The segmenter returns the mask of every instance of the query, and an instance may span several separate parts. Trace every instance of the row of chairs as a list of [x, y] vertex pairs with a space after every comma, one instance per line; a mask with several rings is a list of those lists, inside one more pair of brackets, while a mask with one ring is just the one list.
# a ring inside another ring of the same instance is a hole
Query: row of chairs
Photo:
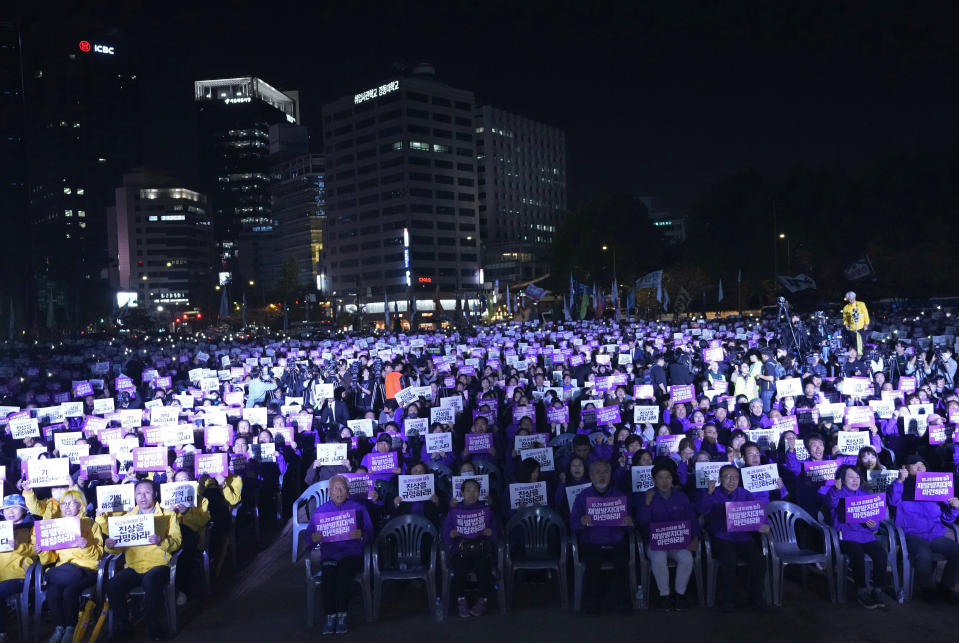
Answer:
[[[561, 606], [568, 607], [568, 563], [573, 565], [573, 609], [581, 609], [585, 565], [580, 560], [578, 539], [557, 512], [545, 507], [531, 507], [516, 512], [507, 524], [496, 557], [494, 576], [498, 581], [497, 598], [502, 612], [512, 603], [517, 575], [531, 571], [546, 572], [555, 577]], [[428, 602], [431, 607], [437, 596], [436, 582], [437, 570], [443, 583], [439, 593], [444, 616], [449, 610], [449, 591], [452, 575], [448, 552], [441, 542], [435, 526], [420, 515], [403, 515], [390, 520], [364, 552], [364, 567], [355, 580], [360, 586], [367, 620], [376, 620], [380, 616], [383, 583], [387, 581], [421, 579], [425, 585]], [[770, 603], [782, 606], [785, 567], [801, 566], [804, 586], [811, 566], [823, 571], [831, 602], [845, 601], [849, 560], [839, 552], [840, 535], [795, 504], [781, 501], [768, 503], [765, 511], [771, 531], [758, 537], [766, 565], [763, 590]], [[885, 561], [867, 561], [867, 564], [885, 564], [891, 573], [895, 593], [901, 600], [911, 598], [914, 573], [910, 567], [908, 549], [903, 531], [888, 519], [880, 525], [880, 539], [888, 555]], [[628, 575], [634, 608], [648, 608], [652, 575], [644, 540], [636, 530], [628, 530]], [[699, 605], [715, 606], [720, 561], [713, 557], [711, 538], [705, 537], [694, 555], [694, 574]], [[297, 518], [305, 508], [307, 516], [327, 499], [321, 482], [304, 492], [294, 507], [294, 558], [300, 558], [303, 539], [299, 536], [308, 525]], [[316, 591], [323, 581], [309, 550], [304, 557], [307, 580], [307, 621], [312, 626], [315, 618]], [[798, 523], [805, 523], [814, 542], [800, 545]], [[959, 528], [952, 524], [952, 532], [959, 541]], [[641, 597], [635, 590], [639, 587], [647, 589]]]

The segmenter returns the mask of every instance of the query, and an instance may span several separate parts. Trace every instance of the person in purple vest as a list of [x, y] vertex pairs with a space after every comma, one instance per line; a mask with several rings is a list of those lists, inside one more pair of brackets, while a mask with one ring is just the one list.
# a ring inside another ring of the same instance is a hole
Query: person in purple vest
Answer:
[[[697, 509], [700, 515], [707, 515], [714, 557], [721, 561], [719, 585], [721, 606], [724, 611], [733, 611], [736, 606], [736, 564], [738, 559], [746, 562], [749, 581], [749, 590], [753, 610], [764, 610], [766, 606], [763, 590], [766, 565], [762, 555], [761, 547], [751, 532], [731, 532], [727, 530], [725, 502], [755, 501], [756, 497], [740, 485], [741, 479], [739, 469], [732, 464], [721, 467], [719, 474], [720, 487], [713, 480], [709, 481], [707, 492], [699, 500]], [[761, 533], [768, 533], [769, 525], [762, 525], [757, 529]]]
[[[467, 479], [463, 483], [461, 492], [464, 500], [447, 515], [442, 530], [442, 536], [451, 556], [451, 564], [453, 571], [451, 591], [457, 601], [458, 614], [462, 618], [481, 616], [484, 612], [493, 588], [492, 568], [494, 564], [494, 554], [498, 535], [491, 511], [486, 503], [479, 501], [480, 485], [475, 479]], [[465, 579], [470, 570], [476, 574], [479, 587], [479, 596], [471, 609], [468, 605], [465, 590]], [[457, 516], [478, 516], [469, 521], [470, 525], [478, 525], [474, 533], [461, 533], [457, 528]]]
[[[956, 603], [955, 585], [959, 577], [959, 543], [947, 536], [948, 529], [946, 525], [955, 522], [959, 514], [959, 498], [953, 496], [945, 502], [906, 500], [915, 492], [916, 474], [926, 472], [926, 462], [919, 454], [913, 454], [907, 458], [899, 473], [899, 479], [891, 483], [887, 489], [887, 504], [895, 509], [895, 522], [905, 533], [910, 559], [916, 572], [917, 581], [924, 599], [933, 600], [938, 597]], [[933, 552], [944, 556], [947, 562], [940, 584], [935, 588], [935, 562], [932, 556]]]
[[597, 615], [599, 611], [603, 585], [601, 575], [601, 566], [604, 561], [613, 563], [613, 581], [606, 586], [615, 590], [622, 611], [627, 612], [631, 606], [631, 591], [623, 591], [627, 583], [627, 530], [634, 526], [633, 518], [627, 515], [620, 526], [595, 525], [587, 510], [591, 497], [612, 500], [621, 498], [625, 506], [626, 495], [611, 485], [611, 464], [604, 460], [593, 460], [589, 466], [589, 475], [592, 486], [582, 491], [575, 500], [570, 515], [571, 528], [579, 537], [580, 558], [585, 566], [585, 575], [583, 591], [583, 607], [586, 614]]

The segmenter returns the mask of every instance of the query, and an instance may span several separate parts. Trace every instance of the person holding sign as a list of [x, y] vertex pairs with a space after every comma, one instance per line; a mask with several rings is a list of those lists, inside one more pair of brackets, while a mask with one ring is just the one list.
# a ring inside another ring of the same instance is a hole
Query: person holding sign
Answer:
[[[862, 522], [848, 520], [846, 508], [850, 498], [867, 497], [874, 495], [862, 487], [860, 472], [855, 466], [843, 465], [836, 472], [835, 484], [826, 495], [824, 503], [832, 517], [832, 525], [839, 533], [841, 538], [839, 546], [842, 553], [847, 556], [857, 590], [857, 598], [860, 604], [868, 610], [886, 606], [882, 590], [887, 581], [886, 564], [886, 552], [876, 538], [876, 533], [883, 516], [868, 519]], [[872, 561], [872, 591], [867, 590], [864, 555], [869, 555]]]
[[[406, 501], [398, 494], [393, 499], [393, 509], [391, 517], [409, 513], [422, 515], [435, 525], [439, 526], [441, 514], [445, 511], [444, 507], [446, 498], [435, 492], [428, 500]], [[408, 474], [413, 477], [427, 474], [426, 466], [419, 461], [410, 468]]]
[[[373, 526], [365, 505], [349, 498], [349, 484], [346, 478], [338, 475], [329, 480], [329, 500], [316, 508], [311, 523], [311, 540], [314, 544], [314, 551], [319, 557], [322, 576], [321, 589], [326, 618], [323, 634], [344, 633], [348, 632], [347, 613], [350, 588], [355, 577], [363, 567], [363, 547], [373, 539]], [[329, 535], [324, 540], [324, 533], [318, 528], [324, 515], [337, 514], [352, 513], [354, 528], [347, 533], [335, 536]]]
[[[724, 611], [735, 610], [736, 584], [736, 564], [738, 559], [747, 562], [750, 595], [753, 609], [765, 610], [766, 604], [763, 594], [763, 580], [766, 566], [760, 545], [749, 531], [730, 531], [727, 525], [726, 502], [747, 502], [755, 500], [755, 496], [740, 486], [741, 477], [738, 469], [732, 465], [726, 465], [720, 470], [719, 477], [720, 487], [712, 479], [708, 483], [707, 493], [701, 497], [697, 508], [699, 515], [708, 515], [708, 527], [711, 537], [713, 557], [719, 559], [721, 564], [718, 588], [722, 591], [721, 604]], [[763, 524], [758, 527], [759, 533], [768, 533], [770, 526]]]
[[[686, 591], [693, 568], [693, 553], [698, 548], [698, 523], [694, 509], [687, 496], [680, 488], [678, 478], [670, 466], [659, 460], [653, 468], [652, 474], [655, 487], [645, 492], [645, 498], [637, 508], [637, 523], [645, 528], [648, 537], [653, 523], [688, 523], [690, 537], [686, 545], [667, 549], [652, 545], [648, 549], [648, 557], [659, 592], [662, 608], [669, 610], [683, 610], [687, 608]], [[668, 560], [676, 561], [675, 593], [671, 593]]]
[[[463, 501], [447, 515], [442, 528], [442, 536], [451, 555], [450, 563], [453, 571], [451, 594], [456, 597], [458, 613], [461, 618], [478, 617], [483, 614], [493, 589], [492, 569], [498, 537], [491, 510], [486, 503], [479, 500], [480, 484], [476, 479], [469, 478], [464, 481], [461, 488]], [[468, 605], [465, 590], [465, 578], [471, 571], [475, 573], [478, 581], [478, 597], [471, 609]]]
[[73, 489], [66, 492], [59, 500], [63, 518], [79, 517], [83, 546], [52, 550], [40, 552], [40, 560], [44, 565], [57, 564], [44, 575], [47, 582], [46, 599], [55, 627], [52, 640], [72, 641], [81, 591], [95, 584], [98, 564], [103, 555], [103, 540], [100, 526], [83, 514], [87, 501], [80, 491]]
[[[927, 500], [907, 500], [906, 497], [915, 497], [918, 473], [926, 473], [926, 461], [920, 456], [915, 454], [908, 457], [899, 472], [899, 478], [891, 483], [887, 490], [887, 504], [895, 509], [895, 522], [905, 533], [910, 560], [915, 570], [919, 587], [925, 600], [934, 600], [937, 596], [953, 601], [956, 597], [954, 589], [959, 577], [959, 543], [946, 536], [948, 530], [945, 525], [954, 522], [959, 516], [959, 498], [952, 496], [946, 502]], [[935, 562], [932, 556], [934, 552], [946, 558], [947, 563], [939, 587], [935, 587]]]
[[61, 517], [60, 500], [69, 487], [65, 486], [57, 486], [51, 487], [51, 497], [46, 499], [39, 499], [25, 478], [21, 485], [26, 506], [30, 513], [45, 520], [53, 519]]
[[590, 482], [587, 476], [587, 467], [586, 460], [579, 456], [574, 455], [569, 460], [565, 472], [560, 474], [560, 482], [554, 495], [554, 501], [553, 505], [556, 511], [567, 520], [571, 509], [568, 500], [567, 487], [577, 487]]
[[579, 537], [580, 557], [585, 567], [583, 598], [584, 611], [588, 614], [598, 614], [602, 592], [601, 564], [605, 561], [613, 562], [613, 582], [607, 585], [613, 589], [623, 611], [630, 610], [632, 590], [622, 591], [627, 582], [626, 530], [633, 527], [633, 519], [627, 514], [615, 525], [598, 518], [599, 514], [590, 514], [589, 507], [595, 503], [595, 499], [617, 502], [625, 509], [627, 501], [626, 495], [611, 485], [611, 465], [605, 460], [595, 460], [590, 463], [589, 474], [592, 486], [580, 492], [573, 504], [570, 515], [570, 527]]
[[[4, 542], [5, 546], [0, 551], [0, 638], [5, 638], [5, 621], [8, 613], [6, 599], [21, 593], [26, 570], [33, 563], [36, 556], [33, 544], [33, 517], [28, 512], [24, 498], [17, 493], [4, 497], [2, 508], [4, 522], [12, 523], [13, 541]], [[25, 638], [21, 632], [21, 639]]]
[[[182, 547], [183, 552], [179, 564], [181, 573], [177, 577], [178, 590], [184, 594], [183, 600], [191, 595], [192, 583], [195, 574], [199, 571], [197, 567], [198, 557], [205, 545], [206, 525], [211, 521], [211, 514], [209, 508], [209, 500], [203, 496], [198, 485], [192, 504], [180, 502], [172, 507], [176, 514], [181, 529]], [[174, 487], [178, 483], [188, 483], [193, 481], [192, 471], [182, 469], [167, 477], [173, 481]], [[178, 604], [181, 597], [178, 596]]]
[[[180, 549], [182, 538], [178, 520], [174, 511], [163, 509], [158, 503], [154, 482], [147, 480], [142, 480], [136, 483], [134, 492], [136, 505], [126, 516], [150, 515], [154, 516], [154, 534], [149, 537], [149, 544], [127, 547], [118, 547], [115, 538], [109, 537], [103, 542], [110, 553], [123, 554], [125, 559], [125, 567], [107, 581], [104, 588], [114, 612], [114, 638], [130, 636], [134, 632], [127, 613], [126, 595], [130, 589], [141, 585], [144, 590], [144, 607], [149, 631], [151, 638], [163, 638], [164, 601], [163, 588], [169, 581], [170, 570], [169, 565], [173, 554]], [[102, 531], [105, 523], [104, 517], [97, 517]]]

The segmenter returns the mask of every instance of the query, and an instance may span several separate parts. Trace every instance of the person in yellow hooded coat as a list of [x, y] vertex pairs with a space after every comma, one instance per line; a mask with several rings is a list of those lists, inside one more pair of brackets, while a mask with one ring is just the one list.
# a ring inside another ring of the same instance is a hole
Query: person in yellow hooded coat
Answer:
[[0, 552], [0, 641], [5, 641], [6, 598], [19, 594], [22, 590], [26, 571], [34, 561], [36, 556], [33, 544], [33, 518], [28, 512], [24, 498], [18, 494], [11, 494], [3, 499], [2, 511], [4, 520], [13, 523], [13, 542], [6, 545], [12, 547], [11, 551]]
[[46, 573], [47, 586], [46, 600], [56, 627], [50, 643], [71, 642], [73, 637], [81, 592], [96, 583], [98, 565], [104, 553], [101, 526], [83, 514], [86, 504], [85, 498], [79, 490], [72, 489], [65, 492], [59, 499], [59, 508], [64, 518], [80, 517], [81, 535], [85, 542], [85, 546], [40, 552], [39, 556], [43, 565], [57, 564]]
[[[113, 640], [123, 638], [134, 633], [127, 611], [126, 600], [127, 591], [141, 585], [145, 594], [143, 603], [150, 637], [157, 639], [165, 636], [163, 620], [164, 608], [163, 589], [170, 580], [170, 563], [173, 556], [181, 547], [181, 532], [175, 511], [162, 509], [157, 501], [156, 487], [152, 481], [142, 480], [136, 483], [134, 493], [136, 506], [124, 515], [153, 515], [155, 532], [150, 538], [150, 544], [118, 548], [116, 541], [108, 537], [104, 542], [107, 552], [125, 555], [125, 567], [106, 583], [105, 588], [114, 617]], [[97, 521], [106, 521], [106, 526], [101, 522], [101, 529], [109, 534], [109, 518], [100, 516]]]

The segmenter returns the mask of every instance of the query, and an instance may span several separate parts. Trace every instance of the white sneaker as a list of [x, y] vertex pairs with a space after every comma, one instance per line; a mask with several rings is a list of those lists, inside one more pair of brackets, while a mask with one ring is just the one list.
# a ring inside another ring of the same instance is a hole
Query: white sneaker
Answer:
[[187, 596], [182, 592], [178, 592], [177, 595], [176, 602], [177, 606], [183, 606], [187, 604], [188, 600]]

